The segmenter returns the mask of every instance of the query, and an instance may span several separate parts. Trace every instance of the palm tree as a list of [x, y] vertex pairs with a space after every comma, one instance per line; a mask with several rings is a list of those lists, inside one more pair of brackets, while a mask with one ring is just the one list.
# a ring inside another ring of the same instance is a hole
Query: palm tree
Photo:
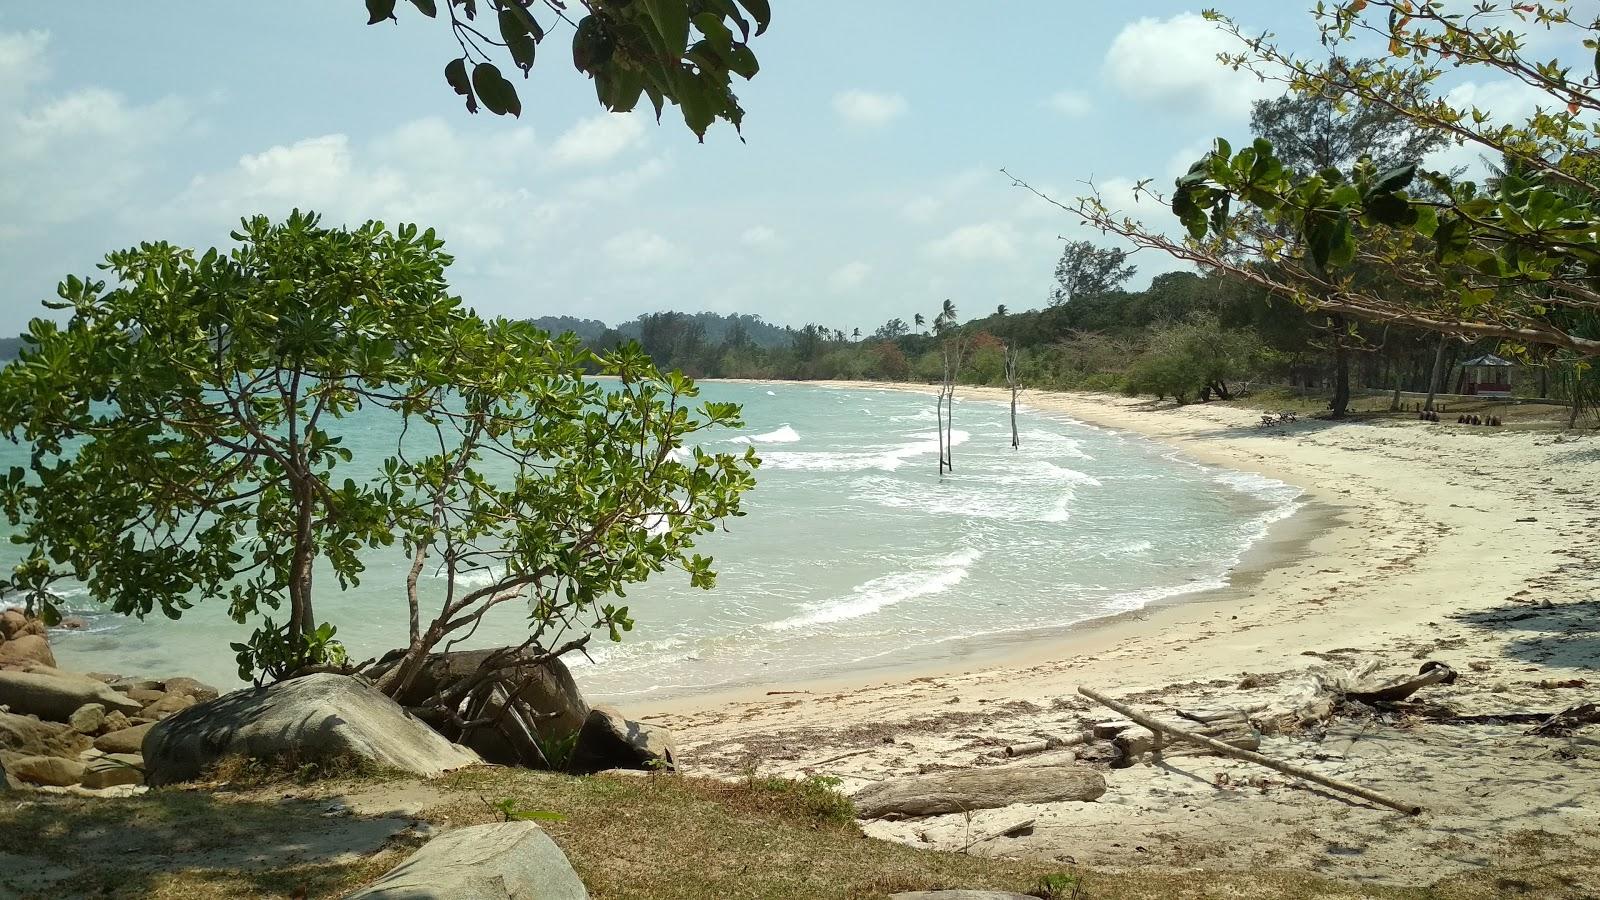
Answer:
[[941, 313], [951, 325], [955, 324], [957, 316], [956, 308], [952, 301], [948, 298], [943, 301]]
[[1008, 313], [1007, 306], [1004, 304], [999, 304], [997, 307], [996, 314], [1002, 317], [1006, 316]]
[[924, 316], [920, 313], [916, 313], [914, 316], [914, 323], [920, 334], [920, 332], [926, 321]]
[[859, 327], [853, 329], [852, 336], [855, 341], [859, 342], [861, 338], [861, 332]]

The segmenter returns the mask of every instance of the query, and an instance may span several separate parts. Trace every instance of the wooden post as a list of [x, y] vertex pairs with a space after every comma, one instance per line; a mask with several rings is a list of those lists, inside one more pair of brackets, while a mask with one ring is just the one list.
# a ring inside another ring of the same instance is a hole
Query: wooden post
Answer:
[[1016, 418], [1018, 389], [1017, 370], [1017, 358], [1018, 352], [1014, 345], [1008, 343], [1004, 348], [1004, 363], [1005, 375], [1010, 391], [1010, 406], [1011, 444], [1014, 449], [1020, 449], [1020, 443]]
[[1219, 754], [1250, 762], [1339, 791], [1412, 815], [1422, 813], [1422, 806], [1395, 800], [1357, 785], [1337, 780], [1303, 768], [1286, 763], [1178, 728], [1145, 715], [1090, 688], [1079, 686], [1079, 693], [1120, 713], [1132, 721], [1158, 734], [1163, 732], [1177, 739], [1207, 747]]

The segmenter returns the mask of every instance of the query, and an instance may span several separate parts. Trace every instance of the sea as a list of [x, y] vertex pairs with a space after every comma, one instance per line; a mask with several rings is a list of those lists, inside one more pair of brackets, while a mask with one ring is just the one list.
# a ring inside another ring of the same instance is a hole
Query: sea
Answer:
[[[1082, 623], [1226, 586], [1248, 550], [1302, 505], [1299, 489], [1269, 478], [1203, 465], [1170, 446], [1026, 406], [1019, 409], [1020, 448], [1013, 449], [1007, 404], [957, 396], [953, 408], [952, 473], [939, 474], [934, 400], [929, 395], [889, 389], [841, 388], [791, 383], [705, 383], [701, 399], [742, 403], [746, 429], [704, 436], [706, 450], [754, 448], [763, 460], [743, 516], [701, 539], [695, 551], [712, 556], [719, 577], [711, 591], [690, 587], [687, 576], [670, 569], [629, 590], [626, 601], [637, 625], [619, 644], [597, 637], [587, 654], [567, 659], [587, 696], [644, 704], [692, 694], [862, 675], [956, 659], [982, 648], [1017, 648]], [[226, 687], [240, 683], [229, 642], [245, 639], [250, 629], [227, 619], [224, 601], [201, 601], [180, 620], [124, 618], [102, 609], [81, 587], [64, 589], [65, 608], [89, 623], [79, 631], [56, 630], [51, 639], [60, 664], [69, 669], [155, 676], [184, 674]], [[406, 561], [394, 548], [369, 555], [360, 586], [341, 592], [332, 577], [320, 578], [316, 606], [319, 617], [333, 621], [353, 658], [364, 659], [405, 643], [407, 619], [403, 595]], [[479, 628], [468, 646], [512, 644], [527, 632], [526, 612], [508, 604]], [[358, 457], [392, 445], [394, 435], [358, 429], [345, 438]], [[25, 449], [0, 443], [0, 467], [27, 464]], [[13, 566], [24, 550], [0, 543], [0, 565]], [[429, 573], [423, 587], [443, 588], [442, 575]]]

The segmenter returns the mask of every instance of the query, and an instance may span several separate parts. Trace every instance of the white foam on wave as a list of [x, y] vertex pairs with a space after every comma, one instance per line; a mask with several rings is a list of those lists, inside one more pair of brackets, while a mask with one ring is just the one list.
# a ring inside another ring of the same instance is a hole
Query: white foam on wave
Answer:
[[801, 440], [800, 435], [790, 424], [786, 423], [773, 431], [753, 436], [742, 436], [732, 439], [733, 443], [751, 444], [756, 443], [792, 443]]
[[[825, 452], [805, 452], [787, 451], [771, 452], [763, 455], [763, 465], [770, 469], [830, 472], [894, 471], [906, 462], [918, 456], [937, 453], [939, 445], [937, 433], [914, 435], [907, 443], [880, 450]], [[970, 439], [970, 433], [960, 430], [951, 430], [951, 446], [958, 446]]]
[[776, 392], [771, 390], [767, 390], [766, 393], [769, 396], [776, 396]]
[[899, 603], [944, 592], [966, 580], [971, 567], [982, 555], [981, 551], [969, 548], [929, 562], [915, 571], [891, 574], [872, 579], [854, 587], [848, 597], [807, 605], [807, 612], [762, 626], [768, 630], [785, 631], [840, 622], [867, 616]]

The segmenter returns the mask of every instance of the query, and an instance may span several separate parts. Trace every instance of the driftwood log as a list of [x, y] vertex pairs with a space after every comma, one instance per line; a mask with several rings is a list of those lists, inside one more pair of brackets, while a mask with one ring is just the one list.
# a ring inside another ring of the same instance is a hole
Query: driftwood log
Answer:
[[1160, 732], [1171, 738], [1208, 747], [1218, 754], [1258, 764], [1270, 769], [1342, 792], [1412, 815], [1421, 814], [1422, 807], [1415, 804], [1399, 801], [1357, 785], [1331, 778], [1301, 767], [1279, 761], [1249, 750], [1244, 750], [1185, 729], [1176, 727], [1150, 717], [1093, 689], [1080, 686], [1077, 692], [1106, 706], [1151, 730]]
[[1348, 699], [1368, 704], [1384, 702], [1399, 702], [1408, 698], [1422, 688], [1435, 684], [1448, 684], [1456, 681], [1457, 675], [1447, 664], [1431, 661], [1422, 666], [1418, 675], [1394, 684], [1374, 690], [1351, 690], [1344, 695]]
[[[1160, 733], [1141, 728], [1133, 728], [1119, 733], [1111, 742], [1121, 755], [1113, 767], [1124, 768], [1133, 765], [1148, 752], [1159, 757], [1216, 753], [1211, 747], [1194, 743], [1173, 745], [1170, 741], [1163, 742], [1159, 739]], [[1193, 727], [1192, 732], [1240, 749], [1253, 751], [1260, 747], [1260, 733], [1246, 721], [1241, 711], [1236, 719], [1225, 718]]]
[[919, 817], [1003, 807], [1019, 803], [1041, 803], [1061, 801], [1093, 801], [1106, 791], [1105, 779], [1096, 771], [1077, 766], [1021, 766], [941, 772], [886, 780], [867, 785], [852, 797], [860, 819], [871, 819], [892, 816]]

